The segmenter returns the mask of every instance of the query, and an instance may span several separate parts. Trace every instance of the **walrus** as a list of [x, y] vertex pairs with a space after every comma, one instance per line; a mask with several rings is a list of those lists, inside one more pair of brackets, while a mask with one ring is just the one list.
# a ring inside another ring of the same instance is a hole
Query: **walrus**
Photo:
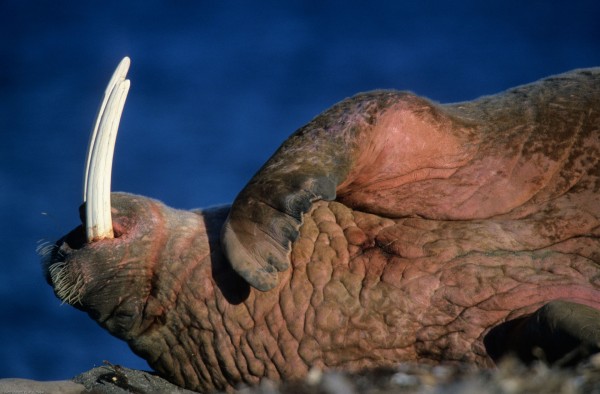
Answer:
[[365, 92], [339, 102], [290, 136], [241, 191], [231, 205], [189, 211], [175, 209], [151, 198], [124, 193], [110, 193], [110, 166], [118, 121], [130, 83], [125, 78], [130, 60], [124, 59], [109, 84], [90, 141], [80, 225], [45, 251], [44, 272], [59, 299], [85, 312], [115, 336], [122, 339], [158, 373], [177, 385], [198, 391], [231, 390], [240, 383], [257, 384], [261, 379], [288, 380], [304, 377], [311, 368], [353, 371], [393, 366], [402, 361], [438, 362], [465, 362], [487, 367], [510, 352], [525, 361], [539, 359], [558, 365], [570, 365], [600, 350], [600, 153], [600, 68], [576, 70], [467, 102], [442, 105], [408, 92], [386, 91]]

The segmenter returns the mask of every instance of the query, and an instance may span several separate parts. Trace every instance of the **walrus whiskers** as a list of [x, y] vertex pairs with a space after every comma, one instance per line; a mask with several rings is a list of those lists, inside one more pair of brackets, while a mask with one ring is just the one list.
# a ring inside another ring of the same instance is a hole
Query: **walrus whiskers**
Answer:
[[63, 303], [74, 305], [81, 302], [81, 292], [84, 283], [83, 278], [79, 275], [74, 279], [67, 267], [67, 262], [59, 262], [53, 264], [48, 267], [48, 271], [50, 275], [57, 297], [62, 300]]
[[46, 241], [40, 240], [38, 245], [36, 248], [36, 253], [41, 257], [43, 261], [48, 260], [53, 252], [58, 249], [55, 244], [48, 241]]
[[126, 56], [120, 63], [111, 78], [107, 87], [95, 121], [95, 125], [91, 135], [88, 148], [84, 180], [84, 192], [83, 199], [86, 204], [86, 235], [88, 242], [106, 238], [114, 238], [111, 216], [110, 199], [111, 173], [115, 142], [121, 116], [130, 85], [130, 81], [125, 79], [131, 60]]
[[47, 267], [47, 272], [55, 290], [56, 295], [61, 299], [62, 303], [73, 305], [77, 303], [81, 304], [81, 292], [84, 282], [83, 277], [77, 275], [75, 279], [67, 268], [67, 263], [63, 260], [65, 256], [62, 250], [55, 244], [48, 242], [41, 242], [36, 249], [36, 253], [41, 256], [43, 265]]

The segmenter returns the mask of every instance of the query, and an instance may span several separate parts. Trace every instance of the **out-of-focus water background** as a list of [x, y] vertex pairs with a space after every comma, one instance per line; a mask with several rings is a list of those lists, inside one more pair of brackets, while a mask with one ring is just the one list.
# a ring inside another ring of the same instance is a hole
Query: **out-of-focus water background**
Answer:
[[55, 240], [77, 225], [87, 138], [107, 81], [124, 54], [133, 58], [129, 75], [132, 85], [118, 137], [113, 174], [113, 189], [152, 196], [181, 209], [230, 202], [251, 176], [289, 134], [335, 102], [358, 92], [379, 88], [410, 90], [441, 102], [463, 101], [574, 68], [600, 66], [600, 4], [597, 0], [547, 1], [500, 0], [482, 1], [267, 1], [263, 2], [197, 1], [43, 1], [0, 0], [0, 337], [0, 378], [67, 379], [106, 360], [129, 367], [148, 368], [145, 362], [134, 355], [123, 342], [108, 335], [86, 315], [58, 301], [42, 277], [36, 246], [39, 240]]

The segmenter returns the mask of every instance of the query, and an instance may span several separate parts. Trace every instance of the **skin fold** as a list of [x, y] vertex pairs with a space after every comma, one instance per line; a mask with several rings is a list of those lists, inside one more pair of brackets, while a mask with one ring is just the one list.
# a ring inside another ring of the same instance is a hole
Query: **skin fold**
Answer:
[[598, 191], [600, 174], [600, 68], [572, 72], [467, 103], [440, 106], [408, 93], [386, 91], [359, 95], [337, 104], [291, 136], [240, 193], [232, 205], [197, 211], [175, 210], [154, 199], [122, 193], [112, 193], [112, 215], [115, 238], [87, 243], [83, 224], [59, 241], [44, 262], [47, 279], [59, 297], [87, 313], [112, 334], [124, 340], [160, 374], [176, 384], [197, 390], [231, 390], [239, 383], [257, 384], [264, 376], [275, 380], [302, 378], [311, 368], [355, 370], [396, 365], [401, 361], [438, 362], [469, 362], [488, 367], [509, 351], [517, 353], [524, 361], [539, 358], [565, 365], [597, 351], [600, 340], [600, 204]]
[[302, 221], [302, 213], [307, 212], [314, 200], [338, 200], [352, 208], [389, 217], [417, 216], [430, 219], [447, 220], [494, 219], [499, 222], [514, 220], [531, 219], [529, 233], [561, 231], [563, 225], [541, 228], [550, 217], [563, 216], [562, 220], [577, 223], [570, 215], [590, 215], [597, 219], [598, 185], [600, 78], [598, 68], [564, 74], [470, 102], [439, 106], [407, 92], [385, 91], [360, 94], [337, 104], [294, 133], [265, 164], [236, 198], [223, 231], [225, 253], [238, 273], [257, 289], [267, 290], [275, 286], [278, 280], [277, 271], [284, 271], [289, 263], [290, 246]]

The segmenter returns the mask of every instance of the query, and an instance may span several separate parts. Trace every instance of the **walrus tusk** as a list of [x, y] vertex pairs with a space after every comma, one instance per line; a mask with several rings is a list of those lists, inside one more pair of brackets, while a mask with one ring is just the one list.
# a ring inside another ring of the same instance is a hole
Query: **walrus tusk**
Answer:
[[130, 81], [125, 78], [130, 65], [129, 57], [124, 57], [115, 71], [108, 84], [96, 118], [94, 127], [89, 141], [84, 179], [84, 188], [83, 199], [86, 204], [86, 235], [88, 242], [114, 237], [112, 224], [110, 199], [112, 163], [117, 132], [126, 98], [130, 87]]

